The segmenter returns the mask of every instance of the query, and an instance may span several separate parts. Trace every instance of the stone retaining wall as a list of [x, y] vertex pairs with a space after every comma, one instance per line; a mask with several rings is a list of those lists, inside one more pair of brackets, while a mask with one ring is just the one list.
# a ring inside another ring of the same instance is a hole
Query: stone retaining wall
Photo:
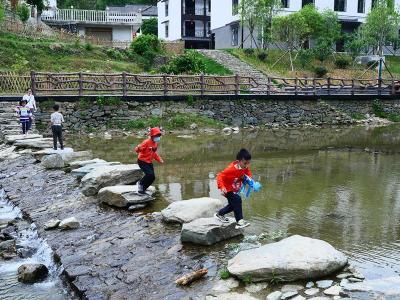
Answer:
[[[354, 117], [368, 114], [373, 115], [373, 101], [363, 100], [356, 101], [342, 100], [330, 100], [320, 101], [309, 100], [305, 101], [245, 100], [230, 101], [216, 100], [196, 100], [192, 101], [172, 101], [132, 102], [116, 101], [119, 103], [112, 105], [99, 105], [95, 102], [91, 103], [64, 102], [60, 103], [61, 111], [66, 119], [65, 128], [71, 130], [80, 130], [89, 127], [95, 129], [106, 130], [111, 124], [122, 123], [132, 120], [153, 117], [163, 117], [179, 113], [204, 115], [230, 125], [244, 126], [249, 125], [266, 125], [271, 126], [284, 125], [295, 126], [307, 124], [320, 125], [342, 125], [354, 123]], [[383, 100], [379, 102], [386, 113], [400, 115], [400, 100]], [[52, 110], [50, 103], [39, 103], [41, 112], [37, 117], [37, 123], [47, 124]]]

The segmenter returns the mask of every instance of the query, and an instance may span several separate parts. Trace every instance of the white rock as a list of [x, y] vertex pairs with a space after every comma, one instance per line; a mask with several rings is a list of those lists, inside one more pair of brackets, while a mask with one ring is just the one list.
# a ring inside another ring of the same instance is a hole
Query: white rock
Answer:
[[161, 211], [163, 219], [168, 222], [187, 223], [200, 218], [208, 218], [213, 216], [217, 210], [226, 205], [226, 201], [218, 199], [203, 197], [205, 198], [197, 198], [188, 200], [178, 201], [172, 203], [166, 208]]
[[321, 280], [316, 282], [318, 288], [326, 288], [330, 287], [333, 283], [333, 280]]
[[319, 293], [321, 291], [317, 288], [310, 288], [306, 290], [305, 289], [304, 293], [309, 296], [313, 296]]
[[193, 130], [197, 129], [198, 127], [199, 126], [195, 123], [193, 123], [190, 125], [190, 129]]
[[111, 186], [100, 189], [98, 196], [99, 201], [106, 204], [120, 208], [129, 206], [151, 202], [153, 199], [152, 195], [155, 191], [155, 187], [151, 187], [146, 191], [151, 195], [141, 195], [137, 194], [137, 185], [121, 185], [119, 186]]
[[86, 196], [92, 196], [98, 193], [101, 188], [109, 186], [131, 184], [137, 182], [142, 176], [142, 172], [138, 165], [134, 164], [129, 165], [125, 165], [105, 166], [98, 168], [96, 168], [89, 173], [84, 176], [81, 181], [81, 185], [82, 193]]
[[222, 129], [222, 133], [228, 135], [232, 133], [232, 129], [228, 127]]
[[238, 133], [240, 129], [238, 128], [240, 127], [233, 127], [232, 130], [234, 133]]
[[299, 294], [298, 293], [297, 291], [289, 291], [287, 292], [283, 292], [281, 296], [281, 298], [282, 300], [289, 299]]
[[257, 293], [267, 288], [268, 286], [268, 284], [266, 283], [257, 283], [259, 284], [252, 283], [254, 284], [247, 285], [245, 288], [247, 292], [252, 293]]
[[231, 293], [227, 293], [218, 295], [213, 299], [220, 300], [259, 300], [256, 298], [251, 296], [251, 295], [247, 293], [239, 294], [241, 293], [232, 292]]
[[337, 296], [341, 293], [339, 292], [343, 289], [339, 286], [335, 285], [336, 286], [333, 286], [325, 290], [324, 289], [324, 294], [330, 296]]
[[239, 282], [233, 278], [229, 278], [225, 280], [218, 280], [211, 290], [211, 291], [213, 294], [222, 293], [226, 293], [233, 289], [238, 287], [239, 286]]
[[347, 263], [347, 257], [342, 253], [333, 248], [331, 245], [323, 241], [295, 235], [275, 243], [268, 244], [257, 248], [239, 252], [235, 257], [228, 262], [228, 269], [230, 273], [240, 278], [251, 276], [253, 281], [269, 281], [276, 275], [284, 281], [290, 281], [303, 280], [309, 278], [316, 278], [329, 275], [343, 268]]
[[79, 179], [83, 178], [86, 175], [91, 172], [95, 169], [100, 168], [104, 168], [102, 167], [108, 166], [121, 165], [121, 163], [119, 162], [100, 162], [98, 163], [88, 164], [79, 168], [71, 170], [71, 174], [75, 176]]
[[366, 280], [362, 282], [356, 283], [347, 283], [343, 284], [343, 290], [346, 292], [351, 292], [355, 291], [379, 293], [382, 297], [388, 296], [392, 297], [389, 299], [396, 299], [393, 297], [397, 297], [400, 299], [400, 276], [394, 276], [392, 277], [386, 277], [378, 279]]
[[14, 145], [18, 147], [27, 148], [39, 148], [37, 149], [49, 148], [53, 146], [53, 139], [51, 138], [33, 138], [35, 139], [19, 140], [15, 141]]
[[331, 300], [331, 298], [322, 296], [318, 296], [320, 297], [314, 297], [307, 299], [310, 300]]
[[70, 167], [73, 169], [80, 168], [84, 166], [99, 163], [107, 163], [106, 161], [98, 158], [94, 158], [96, 159], [87, 160], [83, 160], [75, 161], [70, 163]]
[[196, 219], [188, 223], [184, 223], [182, 227], [181, 236], [181, 242], [188, 242], [203, 245], [212, 245], [218, 242], [226, 240], [234, 237], [243, 234], [242, 230], [235, 229], [236, 222], [233, 218], [229, 218], [229, 223], [223, 223], [214, 217], [209, 218], [202, 218]]
[[52, 219], [48, 221], [47, 221], [44, 226], [44, 230], [49, 230], [54, 229], [58, 227], [61, 221], [58, 219]]
[[304, 287], [300, 285], [286, 284], [288, 285], [284, 285], [281, 289], [282, 292], [295, 291], [299, 291], [303, 289]]
[[2, 161], [6, 159], [9, 159], [12, 154], [15, 154], [12, 152], [14, 152], [16, 148], [15, 146], [10, 146], [12, 147], [9, 147], [5, 149], [0, 151], [0, 161]]
[[47, 155], [42, 158], [41, 164], [44, 168], [49, 169], [57, 169], [64, 168], [65, 166], [64, 161], [61, 156], [62, 155], [56, 154], [50, 154], [52, 155]]
[[80, 224], [78, 220], [74, 217], [70, 217], [63, 220], [59, 223], [59, 228], [66, 230], [69, 229], [75, 229], [80, 227]]
[[88, 160], [93, 158], [93, 155], [91, 151], [77, 151], [79, 152], [65, 153], [61, 153], [61, 157], [63, 158], [65, 165], [69, 165], [71, 163], [75, 161], [86, 160]]
[[336, 278], [340, 279], [344, 279], [350, 277], [354, 276], [353, 275], [352, 273], [343, 273], [338, 275], [337, 274]]
[[37, 138], [43, 138], [43, 136], [38, 134], [28, 134], [24, 135], [23, 134], [19, 135], [6, 135], [4, 139], [6, 142], [7, 143], [13, 143], [18, 140], [34, 139]]
[[33, 152], [32, 155], [33, 155], [35, 159], [40, 161], [42, 160], [44, 156], [55, 154], [59, 154], [72, 153], [75, 151], [71, 148], [67, 147], [62, 150], [60, 149], [55, 150], [52, 148], [48, 148]]
[[295, 298], [291, 298], [291, 300], [305, 300], [306, 298], [300, 295], [297, 296], [293, 297]]
[[334, 296], [333, 299], [336, 300], [342, 299], [342, 297], [340, 296]]
[[266, 300], [280, 300], [282, 295], [282, 292], [278, 291], [277, 291], [270, 293], [266, 298]]
[[315, 287], [313, 286], [315, 285], [314, 282], [307, 282], [306, 287], [307, 288]]

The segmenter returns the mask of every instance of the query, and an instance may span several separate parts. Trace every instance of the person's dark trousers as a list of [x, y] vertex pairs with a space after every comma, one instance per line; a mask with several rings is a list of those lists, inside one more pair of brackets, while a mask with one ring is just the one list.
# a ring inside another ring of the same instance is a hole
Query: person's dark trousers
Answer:
[[27, 121], [25, 122], [21, 122], [22, 132], [24, 134], [28, 132], [29, 122]]
[[57, 149], [57, 140], [59, 141], [61, 149], [65, 148], [64, 147], [63, 143], [62, 130], [62, 126], [58, 125], [52, 125], [53, 143], [54, 149]]
[[217, 213], [222, 216], [229, 213], [233, 211], [236, 221], [243, 219], [242, 202], [242, 200], [240, 196], [236, 193], [232, 192], [227, 192], [226, 197], [228, 201], [228, 205], [223, 208]]
[[140, 160], [137, 160], [138, 164], [141, 169], [145, 174], [144, 176], [139, 182], [143, 189], [143, 191], [146, 191], [149, 186], [154, 182], [155, 178], [154, 168], [152, 163], [148, 163]]
[[28, 130], [27, 128], [28, 131], [31, 130], [32, 125], [33, 121], [32, 117], [31, 119], [30, 117], [28, 125]]

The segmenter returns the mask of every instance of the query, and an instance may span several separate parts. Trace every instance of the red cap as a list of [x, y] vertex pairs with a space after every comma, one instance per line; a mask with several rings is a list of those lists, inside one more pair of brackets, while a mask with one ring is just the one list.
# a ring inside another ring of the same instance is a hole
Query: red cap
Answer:
[[150, 137], [152, 137], [162, 135], [161, 130], [157, 127], [153, 127], [155, 128], [151, 128], [150, 131]]

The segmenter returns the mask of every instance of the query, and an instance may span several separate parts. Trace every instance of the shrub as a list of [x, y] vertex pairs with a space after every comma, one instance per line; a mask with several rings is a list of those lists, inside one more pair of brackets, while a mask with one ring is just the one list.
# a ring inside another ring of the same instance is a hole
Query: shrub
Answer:
[[24, 23], [29, 19], [30, 11], [28, 6], [24, 3], [20, 5], [18, 5], [17, 9], [17, 13], [20, 20]]
[[226, 268], [222, 268], [224, 269], [220, 270], [219, 274], [220, 278], [224, 280], [229, 278], [231, 275], [228, 269]]
[[327, 69], [323, 66], [318, 66], [314, 68], [314, 73], [317, 78], [322, 78], [328, 73]]
[[372, 107], [374, 115], [381, 118], [386, 118], [387, 116], [386, 112], [384, 110], [382, 103], [377, 99], [373, 101]]
[[244, 49], [245, 56], [246, 55], [250, 56], [254, 54], [254, 49], [252, 48], [248, 48]]
[[106, 50], [106, 52], [107, 56], [113, 59], [119, 60], [123, 60], [124, 58], [124, 56], [120, 51], [113, 48], [110, 48]]
[[312, 50], [308, 49], [303, 49], [298, 52], [298, 57], [300, 64], [302, 68], [306, 68], [311, 62], [313, 58], [314, 54]]
[[349, 59], [343, 58], [338, 58], [337, 60], [336, 58], [335, 64], [338, 69], [344, 69], [349, 68], [347, 67], [351, 64], [350, 63]]
[[93, 45], [90, 43], [86, 43], [85, 45], [85, 49], [88, 51], [92, 51], [93, 49]]
[[167, 65], [161, 68], [161, 72], [172, 74], [183, 74], [181, 73], [190, 74], [196, 74], [204, 72], [206, 68], [204, 61], [198, 53], [194, 51], [186, 51], [184, 54], [176, 57]]
[[148, 34], [143, 34], [136, 38], [131, 44], [131, 48], [135, 53], [140, 55], [144, 55], [147, 53], [157, 53], [161, 51], [161, 43], [157, 36], [151, 34], [147, 35]]
[[144, 34], [148, 35], [151, 34], [157, 36], [158, 34], [158, 23], [157, 18], [149, 18], [151, 19], [143, 20], [143, 23], [141, 27], [141, 33]]
[[268, 57], [266, 52], [264, 51], [260, 52], [257, 54], [258, 59], [263, 62], [265, 62], [267, 60], [267, 56]]
[[4, 3], [0, 2], [0, 23], [4, 18], [4, 14], [5, 16], [4, 9], [3, 4]]

